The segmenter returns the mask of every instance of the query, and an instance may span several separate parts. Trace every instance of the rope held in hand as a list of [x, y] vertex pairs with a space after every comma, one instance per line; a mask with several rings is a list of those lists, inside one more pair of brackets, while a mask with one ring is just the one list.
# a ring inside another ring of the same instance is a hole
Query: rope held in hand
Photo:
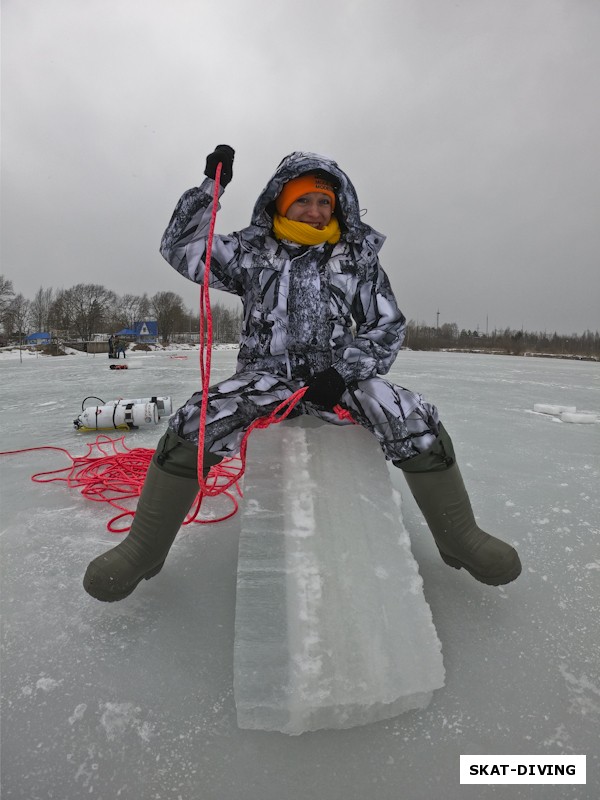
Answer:
[[[226, 490], [239, 481], [245, 472], [247, 441], [250, 434], [255, 428], [265, 428], [286, 418], [307, 390], [305, 386], [278, 405], [269, 415], [255, 420], [244, 434], [237, 459], [241, 463], [239, 468], [225, 483], [216, 483], [210, 479], [210, 473], [205, 480], [203, 471], [204, 459], [206, 419], [210, 384], [210, 372], [213, 334], [212, 315], [209, 292], [211, 259], [214, 233], [219, 199], [220, 179], [222, 164], [218, 163], [215, 174], [213, 204], [207, 240], [204, 275], [200, 290], [200, 367], [202, 390], [199, 425], [197, 473], [201, 496], [214, 496]], [[226, 458], [217, 467], [229, 467], [230, 458]]]

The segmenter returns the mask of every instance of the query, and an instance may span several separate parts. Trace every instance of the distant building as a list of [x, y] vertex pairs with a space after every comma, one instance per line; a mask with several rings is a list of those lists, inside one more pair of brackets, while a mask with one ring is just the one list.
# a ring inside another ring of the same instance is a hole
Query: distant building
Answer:
[[136, 322], [134, 327], [136, 336], [139, 342], [153, 343], [157, 343], [159, 334], [157, 321], [143, 321], [141, 322]]
[[135, 323], [133, 328], [125, 328], [116, 332], [116, 335], [135, 341], [142, 343], [156, 343], [158, 340], [158, 322], [149, 320]]

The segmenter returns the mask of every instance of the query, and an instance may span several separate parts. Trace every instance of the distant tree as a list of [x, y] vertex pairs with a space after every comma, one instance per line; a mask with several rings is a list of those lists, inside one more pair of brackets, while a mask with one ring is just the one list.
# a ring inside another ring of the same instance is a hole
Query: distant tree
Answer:
[[448, 340], [453, 340], [458, 339], [459, 334], [458, 327], [456, 323], [444, 323], [440, 328], [440, 335], [444, 338]]
[[78, 284], [65, 292], [63, 299], [64, 307], [63, 311], [69, 321], [69, 327], [74, 333], [85, 341], [91, 340], [93, 334], [103, 330], [105, 320], [108, 316], [111, 308], [116, 304], [116, 297], [115, 293], [106, 289], [102, 286], [94, 284]]
[[52, 306], [53, 298], [53, 288], [46, 289], [40, 287], [31, 302], [30, 311], [30, 322], [33, 329], [38, 332], [42, 332], [47, 331], [49, 327], [50, 310]]
[[148, 319], [150, 312], [151, 304], [147, 294], [140, 295], [126, 294], [118, 298], [116, 308], [124, 328], [125, 327], [133, 329], [136, 323]]
[[4, 317], [6, 311], [10, 303], [14, 296], [13, 282], [7, 279], [6, 279], [4, 275], [0, 275], [0, 324], [2, 324], [3, 329], [6, 330], [6, 325]]
[[184, 324], [186, 314], [183, 302], [180, 296], [170, 291], [168, 292], [159, 292], [152, 296], [150, 301], [151, 309], [158, 324], [159, 334], [164, 345], [168, 343], [175, 332], [181, 330]]
[[27, 333], [27, 322], [30, 311], [30, 301], [25, 298], [22, 294], [18, 294], [11, 300], [6, 309], [3, 316], [4, 327], [8, 336], [16, 338], [21, 342]]
[[213, 340], [216, 342], [236, 342], [239, 338], [242, 321], [242, 314], [241, 310], [234, 310], [220, 303], [216, 303], [211, 306], [213, 326]]
[[50, 305], [48, 316], [48, 327], [64, 336], [70, 335], [71, 321], [70, 310], [68, 302], [67, 292], [63, 289], [58, 289]]

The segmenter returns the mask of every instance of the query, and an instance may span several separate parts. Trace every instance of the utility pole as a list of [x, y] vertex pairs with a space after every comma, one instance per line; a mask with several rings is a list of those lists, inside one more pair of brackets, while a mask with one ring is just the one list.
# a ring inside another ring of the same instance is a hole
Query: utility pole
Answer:
[[440, 313], [439, 308], [438, 308], [436, 316], [436, 326], [437, 332], [439, 335], [439, 319]]

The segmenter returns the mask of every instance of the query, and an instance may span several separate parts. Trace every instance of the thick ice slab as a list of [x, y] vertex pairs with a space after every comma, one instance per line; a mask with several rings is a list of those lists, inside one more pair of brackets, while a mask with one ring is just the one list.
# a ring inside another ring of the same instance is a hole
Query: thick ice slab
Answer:
[[253, 434], [248, 451], [238, 569], [234, 655], [234, 687], [239, 727], [297, 733], [324, 728], [345, 728], [399, 715], [406, 710], [427, 707], [433, 691], [445, 683], [441, 649], [401, 515], [400, 494], [392, 487], [387, 466], [376, 440], [359, 426], [337, 427], [303, 417]]

